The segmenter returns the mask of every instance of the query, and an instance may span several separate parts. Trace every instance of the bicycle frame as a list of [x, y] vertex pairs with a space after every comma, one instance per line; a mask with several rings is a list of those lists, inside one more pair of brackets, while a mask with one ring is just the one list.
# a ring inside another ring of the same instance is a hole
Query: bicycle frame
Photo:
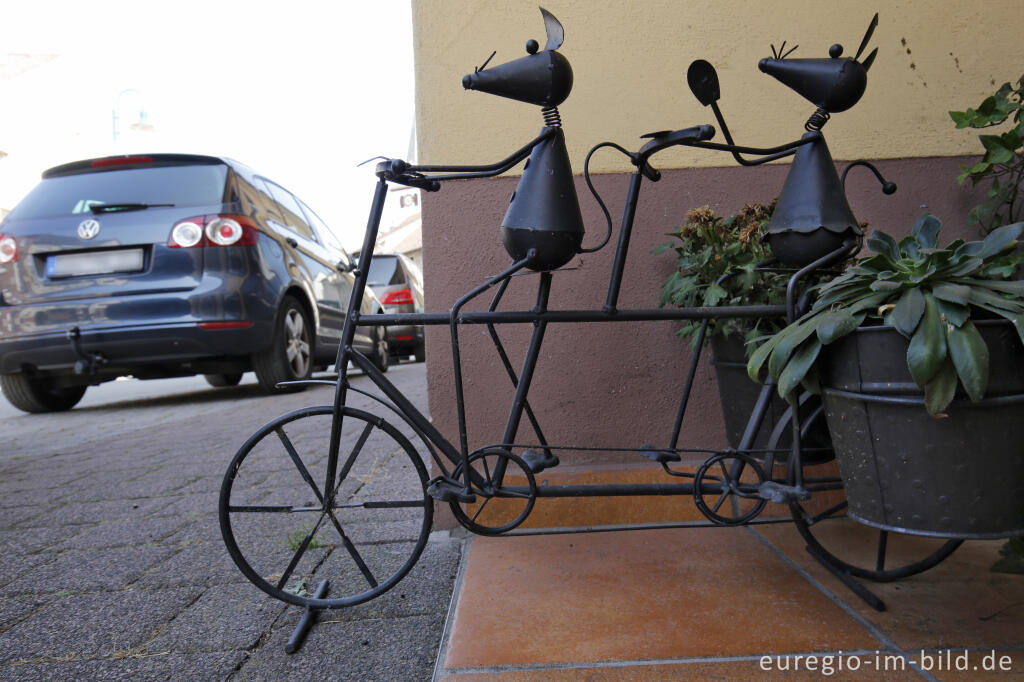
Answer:
[[[767, 150], [711, 143], [689, 138], [669, 144], [648, 143], [636, 156], [636, 170], [630, 177], [605, 302], [601, 310], [549, 310], [548, 301], [554, 271], [540, 271], [535, 307], [528, 311], [500, 311], [496, 310], [512, 277], [526, 268], [527, 260], [518, 261], [461, 297], [447, 313], [359, 314], [389, 182], [419, 186], [429, 191], [443, 181], [499, 175], [529, 155], [530, 149], [549, 137], [548, 130], [506, 159], [487, 166], [414, 166], [390, 160], [377, 165], [378, 180], [359, 257], [359, 267], [337, 358], [338, 377], [335, 383], [335, 419], [331, 429], [329, 477], [335, 474], [342, 420], [339, 414], [348, 390], [347, 369], [349, 361], [365, 373], [391, 404], [382, 401], [415, 430], [444, 477], [451, 477], [449, 466], [462, 467], [464, 487], [469, 488], [471, 471], [467, 461], [472, 452], [496, 448], [508, 449], [537, 448], [544, 451], [592, 449], [623, 452], [649, 452], [651, 445], [637, 448], [586, 448], [548, 443], [529, 404], [528, 397], [547, 326], [552, 323], [632, 322], [670, 320], [704, 320], [700, 342], [711, 318], [796, 317], [798, 283], [810, 273], [844, 258], [858, 246], [852, 243], [793, 273], [785, 305], [737, 306], [620, 310], [617, 304], [643, 177], [656, 181], [661, 175], [649, 165], [650, 156], [676, 143], [732, 152], [760, 153], [770, 159], [792, 152], [806, 140]], [[351, 346], [356, 326], [383, 326], [396, 324], [449, 325], [451, 334], [459, 434], [457, 445], [444, 436], [364, 355]], [[458, 329], [463, 324], [485, 324], [515, 389], [502, 441], [471, 451], [468, 444]], [[693, 495], [693, 485], [685, 483], [545, 486], [536, 490], [537, 497], [626, 496], [641, 495]], [[532, 323], [534, 328], [520, 372], [516, 373], [495, 330], [495, 324]], [[710, 450], [678, 450], [678, 442], [700, 355], [695, 353], [688, 368], [682, 396], [668, 443], [657, 452], [717, 452]], [[739, 449], [748, 451], [767, 410], [773, 387], [765, 385]], [[496, 286], [500, 287], [487, 312], [461, 312], [465, 304]], [[513, 443], [525, 414], [541, 442], [535, 445]], [[793, 461], [800, 462], [799, 418], [794, 420]], [[663, 460], [662, 466], [670, 475], [692, 478], [693, 474], [672, 471]], [[705, 484], [706, 492], [720, 492], [714, 484]], [[427, 178], [418, 175], [424, 172], [441, 173]], [[503, 465], [495, 475], [500, 481], [504, 473]], [[756, 487], [744, 492], [756, 497]]]

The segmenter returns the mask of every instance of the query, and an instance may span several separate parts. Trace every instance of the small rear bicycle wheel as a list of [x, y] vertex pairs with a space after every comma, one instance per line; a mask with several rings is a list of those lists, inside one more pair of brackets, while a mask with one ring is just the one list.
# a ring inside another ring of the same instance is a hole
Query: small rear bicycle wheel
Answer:
[[[810, 500], [790, 502], [790, 512], [797, 530], [807, 544], [808, 550], [840, 571], [855, 577], [880, 582], [894, 581], [928, 570], [945, 559], [962, 544], [962, 540], [948, 540], [879, 530], [846, 519], [847, 504], [837, 463], [833, 458], [817, 456], [803, 466], [803, 484], [811, 494]], [[791, 441], [790, 421], [792, 412], [787, 410], [774, 431], [768, 446], [770, 450], [789, 448]], [[801, 428], [802, 434], [822, 433], [826, 430], [824, 410], [816, 409], [809, 413]], [[786, 467], [785, 479], [790, 486], [795, 484], [795, 468], [786, 461], [776, 468]], [[811, 443], [820, 452], [831, 453], [816, 440]]]
[[[258, 430], [238, 451], [225, 474], [219, 500], [220, 528], [229, 553], [243, 574], [260, 589], [287, 603], [318, 608], [336, 608], [365, 602], [393, 588], [415, 564], [426, 544], [431, 529], [433, 505], [426, 492], [427, 477], [424, 463], [408, 439], [391, 424], [369, 413], [343, 406], [338, 415], [343, 423], [334, 479], [327, 481], [328, 454], [333, 414], [331, 406], [316, 406], [281, 415]], [[316, 582], [329, 580], [328, 597], [319, 599], [312, 596]]]

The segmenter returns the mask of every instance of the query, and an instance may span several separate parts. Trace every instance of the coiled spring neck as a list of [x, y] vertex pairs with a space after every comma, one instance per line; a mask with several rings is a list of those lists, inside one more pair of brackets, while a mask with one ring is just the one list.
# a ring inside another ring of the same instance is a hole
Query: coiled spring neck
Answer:
[[805, 130], [812, 132], [820, 131], [829, 120], [830, 118], [830, 113], [826, 110], [820, 107], [818, 107], [814, 114], [813, 113], [805, 124]]
[[542, 110], [545, 126], [550, 127], [556, 127], [560, 128], [562, 125], [560, 115], [557, 106], [543, 108]]

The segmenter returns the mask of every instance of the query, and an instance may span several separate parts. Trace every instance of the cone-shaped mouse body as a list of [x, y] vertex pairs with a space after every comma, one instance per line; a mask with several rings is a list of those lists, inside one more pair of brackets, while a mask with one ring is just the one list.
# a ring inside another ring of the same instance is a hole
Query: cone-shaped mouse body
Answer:
[[857, 103], [865, 91], [867, 82], [867, 72], [861, 64], [850, 58], [792, 59], [776, 59], [766, 58], [759, 61], [759, 69], [775, 78], [797, 92], [809, 101], [831, 113], [835, 113], [845, 111]]
[[536, 249], [537, 255], [529, 267], [535, 270], [549, 270], [565, 265], [579, 251], [584, 233], [583, 222], [563, 134], [561, 128], [555, 128], [553, 136], [534, 147], [502, 222], [502, 241], [509, 254], [516, 260], [524, 258], [530, 249]]
[[775, 256], [784, 264], [790, 266], [804, 266], [839, 248], [844, 242], [863, 233], [849, 205], [843, 187], [824, 139], [817, 133], [808, 132], [805, 136], [813, 135], [817, 139], [800, 147], [795, 156], [767, 230], [766, 238]]

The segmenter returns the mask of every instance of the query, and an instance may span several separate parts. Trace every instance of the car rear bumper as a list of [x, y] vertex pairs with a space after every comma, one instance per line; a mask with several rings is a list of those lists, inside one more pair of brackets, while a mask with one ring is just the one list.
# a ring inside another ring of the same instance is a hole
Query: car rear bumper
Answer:
[[[256, 322], [248, 327], [205, 329], [195, 322], [184, 323], [92, 328], [80, 329], [79, 346], [84, 355], [101, 355], [102, 360], [93, 366], [99, 378], [110, 375], [146, 373], [147, 365], [160, 375], [168, 372], [155, 369], [163, 365], [178, 367], [181, 373], [191, 374], [189, 362], [237, 356], [245, 358], [252, 353], [266, 348], [272, 337], [272, 322]], [[77, 354], [66, 332], [50, 333], [0, 338], [0, 373], [9, 374], [27, 370], [50, 374], [70, 374], [75, 372], [75, 364], [84, 358]]]
[[414, 349], [422, 346], [424, 342], [424, 334], [422, 325], [400, 325], [387, 327], [387, 336], [391, 352], [402, 351], [408, 351], [412, 352]]

